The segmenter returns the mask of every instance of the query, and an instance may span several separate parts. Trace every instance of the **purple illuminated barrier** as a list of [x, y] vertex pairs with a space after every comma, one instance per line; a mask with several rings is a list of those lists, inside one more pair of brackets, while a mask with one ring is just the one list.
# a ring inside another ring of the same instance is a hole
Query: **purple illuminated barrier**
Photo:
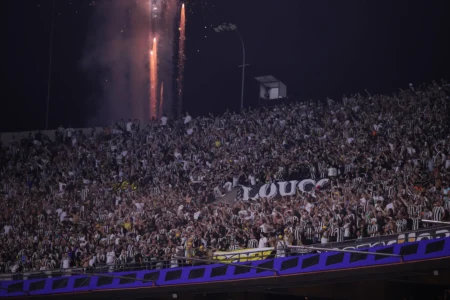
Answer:
[[[89, 275], [83, 274], [66, 277], [0, 282], [0, 297], [53, 294], [78, 292], [107, 289], [119, 289], [149, 287], [157, 288], [161, 286], [174, 285], [181, 285], [232, 280], [242, 280], [263, 277], [270, 277], [342, 269], [348, 269], [378, 265], [395, 264], [446, 257], [450, 257], [450, 237], [441, 239], [374, 247], [365, 251], [399, 255], [395, 257], [378, 256], [356, 253], [328, 252], [256, 261], [231, 265], [219, 264], [157, 270], [133, 271], [126, 272], [106, 273], [102, 275]], [[259, 268], [249, 268], [248, 265], [254, 266]]]

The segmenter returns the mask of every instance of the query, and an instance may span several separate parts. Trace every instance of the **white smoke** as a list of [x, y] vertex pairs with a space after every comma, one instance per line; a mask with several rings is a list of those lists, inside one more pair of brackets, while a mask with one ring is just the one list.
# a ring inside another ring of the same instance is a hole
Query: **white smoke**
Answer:
[[97, 2], [95, 15], [92, 21], [92, 30], [87, 39], [81, 65], [93, 81], [93, 85], [101, 88], [101, 96], [91, 99], [97, 105], [97, 111], [92, 123], [101, 124], [111, 124], [120, 119], [136, 118], [145, 121], [148, 117], [148, 55], [149, 13], [148, 6], [142, 1], [105, 0]]

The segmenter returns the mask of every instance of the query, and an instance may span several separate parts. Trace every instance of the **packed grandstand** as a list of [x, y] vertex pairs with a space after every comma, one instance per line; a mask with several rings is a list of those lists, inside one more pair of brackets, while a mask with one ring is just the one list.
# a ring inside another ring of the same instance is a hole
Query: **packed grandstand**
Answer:
[[[450, 214], [450, 179], [449, 84], [442, 82], [416, 88], [412, 86], [393, 95], [355, 95], [336, 101], [329, 99], [323, 102], [296, 102], [220, 115], [194, 118], [188, 114], [181, 120], [172, 120], [166, 117], [144, 123], [136, 120], [120, 121], [113, 126], [93, 130], [88, 134], [68, 128], [57, 128], [55, 138], [36, 132], [21, 140], [13, 140], [0, 146], [0, 207], [0, 272], [40, 271], [131, 264], [139, 266], [149, 261], [161, 262], [154, 267], [175, 267], [192, 258], [210, 258], [214, 253], [242, 249], [280, 249], [292, 245], [325, 244], [417, 230], [434, 225], [421, 220], [446, 221]], [[288, 195], [275, 194], [268, 197], [243, 197], [242, 191], [267, 184], [285, 182], [300, 182], [306, 179], [327, 182], [310, 190], [297, 189]]]

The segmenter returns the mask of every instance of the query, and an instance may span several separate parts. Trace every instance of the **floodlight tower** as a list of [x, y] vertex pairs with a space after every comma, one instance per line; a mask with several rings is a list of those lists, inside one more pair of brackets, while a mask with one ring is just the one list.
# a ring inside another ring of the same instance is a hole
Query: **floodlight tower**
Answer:
[[238, 67], [242, 67], [242, 74], [241, 93], [241, 100], [240, 107], [242, 111], [244, 104], [244, 95], [245, 75], [245, 71], [246, 63], [245, 58], [246, 60], [246, 54], [244, 42], [242, 37], [238, 30], [237, 26], [235, 24], [229, 23], [222, 23], [224, 24], [218, 26], [218, 27], [214, 28], [214, 31], [218, 33], [229, 31], [235, 31], [238, 36], [240, 40], [242, 45], [243, 57], [243, 61], [241, 66]]

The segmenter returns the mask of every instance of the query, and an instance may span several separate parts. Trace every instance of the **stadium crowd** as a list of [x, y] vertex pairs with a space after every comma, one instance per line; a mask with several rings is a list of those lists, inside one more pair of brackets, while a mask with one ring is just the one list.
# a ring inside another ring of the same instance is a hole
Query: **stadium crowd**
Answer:
[[[147, 260], [166, 261], [162, 267], [178, 266], [177, 256], [206, 258], [216, 251], [326, 243], [403, 232], [429, 226], [419, 220], [448, 220], [450, 211], [449, 193], [450, 179], [449, 84], [433, 84], [416, 88], [412, 86], [393, 95], [355, 95], [336, 101], [329, 99], [322, 102], [298, 102], [222, 115], [193, 118], [188, 114], [181, 120], [170, 120], [165, 116], [145, 124], [135, 120], [121, 121], [112, 126], [86, 134], [69, 128], [57, 128], [54, 141], [40, 132], [0, 147], [0, 272], [62, 269], [131, 263], [138, 265]], [[253, 186], [263, 183], [306, 178], [330, 178], [329, 186], [308, 193], [300, 192], [293, 196], [245, 201], [220, 201], [221, 197], [240, 185]]]

